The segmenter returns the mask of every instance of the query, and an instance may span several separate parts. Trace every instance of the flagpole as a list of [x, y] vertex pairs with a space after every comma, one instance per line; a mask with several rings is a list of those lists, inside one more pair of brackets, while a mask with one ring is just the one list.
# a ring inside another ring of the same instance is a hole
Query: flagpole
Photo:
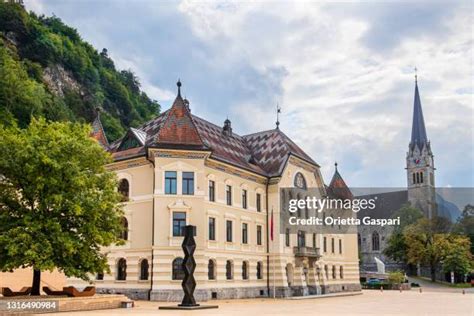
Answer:
[[275, 290], [276, 284], [275, 273], [276, 267], [275, 258], [276, 260], [275, 251], [274, 230], [274, 225], [273, 206], [272, 209], [272, 213], [271, 220], [272, 220], [271, 227], [271, 238], [272, 242], [273, 258], [272, 263], [273, 261], [273, 297], [275, 300], [276, 296]]

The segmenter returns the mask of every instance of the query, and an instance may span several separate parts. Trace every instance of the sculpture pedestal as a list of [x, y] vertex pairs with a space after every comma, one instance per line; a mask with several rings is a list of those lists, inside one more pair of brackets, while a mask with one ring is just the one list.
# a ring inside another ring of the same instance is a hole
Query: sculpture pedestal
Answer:
[[166, 310], [194, 310], [207, 309], [211, 309], [218, 308], [218, 306], [216, 305], [201, 305], [197, 304], [194, 306], [181, 306], [181, 304], [177, 305], [179, 306], [172, 305], [174, 306], [160, 306], [159, 309]]

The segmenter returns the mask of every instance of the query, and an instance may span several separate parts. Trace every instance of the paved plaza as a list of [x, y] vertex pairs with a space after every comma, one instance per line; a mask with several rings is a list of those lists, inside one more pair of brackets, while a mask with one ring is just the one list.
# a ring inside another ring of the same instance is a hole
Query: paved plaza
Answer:
[[242, 316], [283, 315], [406, 315], [474, 315], [474, 294], [470, 288], [467, 294], [462, 294], [462, 290], [449, 288], [444, 291], [438, 288], [434, 289], [425, 288], [421, 294], [417, 289], [403, 292], [391, 291], [364, 290], [362, 295], [298, 300], [270, 299], [228, 300], [208, 302], [211, 304], [218, 304], [220, 309], [214, 309], [194, 311], [180, 311], [158, 310], [158, 306], [174, 304], [166, 303], [142, 301], [138, 301], [135, 308], [72, 313], [62, 313], [59, 315], [175, 315], [238, 315]]

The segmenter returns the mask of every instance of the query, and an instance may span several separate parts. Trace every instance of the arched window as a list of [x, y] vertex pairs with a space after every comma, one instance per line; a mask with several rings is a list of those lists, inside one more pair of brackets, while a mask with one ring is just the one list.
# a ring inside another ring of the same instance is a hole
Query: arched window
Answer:
[[375, 251], [379, 251], [380, 249], [380, 238], [378, 233], [377, 232], [373, 232], [372, 237], [372, 250]]
[[208, 279], [211, 280], [215, 280], [216, 278], [216, 272], [215, 261], [211, 259], [210, 259], [208, 263]]
[[243, 280], [247, 280], [249, 278], [248, 267], [248, 263], [247, 261], [243, 261], [242, 264], [242, 278]]
[[416, 184], [416, 177], [415, 173], [412, 174], [413, 180], [413, 184]]
[[104, 274], [102, 273], [98, 273], [96, 276], [96, 280], [104, 280]]
[[148, 280], [149, 272], [148, 273], [149, 267], [148, 260], [146, 259], [144, 259], [140, 261], [140, 280]]
[[325, 265], [324, 267], [326, 279], [329, 279], [329, 276], [328, 265]]
[[124, 202], [129, 200], [129, 183], [127, 179], [121, 179], [119, 182], [118, 191], [121, 195], [121, 201]]
[[306, 182], [304, 177], [299, 171], [295, 176], [294, 181], [294, 186], [297, 188], [304, 189], [308, 188], [306, 186]]
[[423, 183], [423, 172], [420, 172], [420, 183]]
[[122, 258], [120, 258], [117, 263], [117, 270], [116, 279], [119, 280], [126, 280], [126, 270], [127, 268], [126, 259]]
[[416, 183], [419, 184], [420, 183], [420, 179], [418, 171], [416, 174]]
[[177, 258], [175, 258], [172, 263], [172, 279], [175, 280], [183, 280], [184, 278], [184, 271], [182, 266], [183, 262], [183, 259], [179, 257]]
[[128, 221], [125, 216], [121, 218], [121, 223], [122, 229], [120, 233], [119, 238], [124, 240], [128, 240]]
[[233, 265], [231, 260], [227, 260], [226, 265], [226, 279], [228, 280], [232, 280], [233, 278]]
[[263, 266], [262, 262], [257, 262], [257, 279], [263, 279]]
[[332, 278], [335, 279], [336, 279], [336, 266], [333, 265], [332, 268]]
[[340, 279], [343, 279], [343, 266], [340, 266]]

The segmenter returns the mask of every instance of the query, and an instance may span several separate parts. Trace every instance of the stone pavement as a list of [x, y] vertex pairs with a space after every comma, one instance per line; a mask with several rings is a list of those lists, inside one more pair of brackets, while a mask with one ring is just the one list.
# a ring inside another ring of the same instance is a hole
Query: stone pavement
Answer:
[[220, 309], [191, 311], [176, 311], [158, 310], [159, 305], [173, 305], [169, 303], [141, 301], [136, 301], [136, 308], [72, 313], [61, 313], [58, 315], [99, 315], [103, 316], [122, 315], [169, 315], [176, 316], [187, 315], [237, 315], [241, 316], [288, 315], [402, 315], [474, 315], [474, 294], [461, 294], [461, 292], [449, 292], [431, 291], [420, 293], [416, 290], [402, 292], [392, 291], [364, 290], [363, 295], [302, 300], [266, 299], [212, 301], [208, 304], [218, 304]]

